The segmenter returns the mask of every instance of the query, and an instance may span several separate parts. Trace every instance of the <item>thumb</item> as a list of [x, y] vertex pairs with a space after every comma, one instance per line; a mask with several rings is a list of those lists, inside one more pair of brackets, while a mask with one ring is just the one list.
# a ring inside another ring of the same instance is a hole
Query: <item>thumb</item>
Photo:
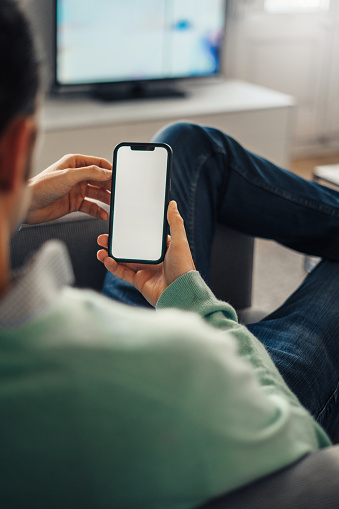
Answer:
[[169, 247], [166, 256], [164, 265], [167, 283], [169, 284], [179, 277], [187, 272], [195, 269], [195, 267], [187, 238], [183, 220], [179, 212], [175, 200], [169, 203], [167, 216], [171, 234]]
[[183, 220], [177, 208], [177, 204], [174, 200], [169, 203], [167, 217], [170, 229], [170, 233], [172, 241], [181, 240], [186, 239], [186, 234]]

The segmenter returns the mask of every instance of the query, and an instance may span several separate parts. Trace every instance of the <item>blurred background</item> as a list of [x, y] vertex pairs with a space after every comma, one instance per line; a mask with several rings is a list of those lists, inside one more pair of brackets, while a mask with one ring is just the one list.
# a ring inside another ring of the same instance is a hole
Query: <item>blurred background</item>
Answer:
[[[46, 99], [41, 115], [43, 137], [36, 167], [38, 172], [67, 152], [88, 152], [110, 158], [114, 145], [122, 141], [146, 141], [164, 124], [182, 119], [212, 125], [227, 131], [247, 147], [302, 176], [311, 179], [315, 168], [321, 165], [330, 166], [339, 173], [339, 3], [335, 0], [149, 0], [22, 0], [31, 20], [43, 58]], [[280, 303], [305, 275], [303, 257], [265, 241], [256, 242], [254, 304], [268, 311]], [[123, 91], [130, 85], [125, 81], [177, 77], [186, 95], [180, 98], [143, 99], [139, 101], [101, 101], [87, 94], [97, 81], [109, 82], [113, 78], [123, 82]], [[165, 37], [162, 50], [153, 42], [159, 40], [164, 27], [172, 33], [171, 45]], [[49, 94], [58, 70], [58, 94]], [[160, 7], [167, 14], [162, 22], [159, 16]], [[136, 37], [138, 30], [143, 32], [142, 44]], [[115, 54], [115, 66], [111, 66], [111, 54]], [[165, 62], [160, 63], [161, 53], [166, 55]], [[134, 57], [134, 68], [127, 65]], [[133, 41], [127, 50], [126, 40]], [[60, 39], [56, 47], [56, 33]], [[105, 44], [109, 40], [110, 53]], [[275, 292], [272, 298], [272, 284]]]
[[[222, 55], [222, 74], [229, 79], [239, 79], [267, 87], [293, 96], [297, 103], [297, 110], [291, 155], [295, 158], [311, 155], [330, 155], [339, 151], [339, 2], [335, 0], [227, 0], [227, 9], [224, 48]], [[43, 48], [48, 82], [53, 80], [54, 25], [53, 16], [54, 0], [23, 0]], [[114, 4], [126, 5], [126, 2], [110, 0], [111, 10], [106, 16], [113, 31], [119, 24], [112, 8]], [[88, 47], [94, 43], [100, 33], [88, 34]], [[97, 5], [93, 0], [82, 1], [82, 11], [87, 4]], [[146, 55], [149, 60], [154, 58], [155, 47], [151, 55]], [[199, 2], [195, 1], [196, 8], [199, 12]], [[202, 18], [207, 14], [200, 9]], [[148, 2], [142, 2], [145, 9]], [[64, 0], [59, 4], [65, 4], [68, 0]], [[181, 51], [185, 50], [182, 44]], [[158, 4], [163, 2], [155, 0]]]

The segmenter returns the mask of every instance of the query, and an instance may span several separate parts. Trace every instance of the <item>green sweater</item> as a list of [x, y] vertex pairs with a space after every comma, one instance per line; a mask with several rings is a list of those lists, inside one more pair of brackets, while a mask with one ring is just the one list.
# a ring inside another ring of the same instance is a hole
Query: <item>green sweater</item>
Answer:
[[156, 312], [118, 304], [94, 292], [65, 287], [51, 306], [25, 325], [0, 331], [0, 406], [1, 410], [0, 433], [1, 507], [62, 508], [66, 507], [174, 509], [192, 508], [215, 496], [220, 495], [294, 462], [311, 451], [329, 445], [331, 441], [287, 387], [263, 346], [245, 327], [239, 324], [231, 306], [216, 299], [197, 272], [190, 272], [175, 281], [159, 299]]

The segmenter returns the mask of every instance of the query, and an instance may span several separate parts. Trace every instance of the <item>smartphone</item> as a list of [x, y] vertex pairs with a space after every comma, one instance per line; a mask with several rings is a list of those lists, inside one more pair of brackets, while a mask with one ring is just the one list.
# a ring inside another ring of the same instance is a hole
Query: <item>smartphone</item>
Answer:
[[161, 143], [128, 143], [124, 142], [116, 146], [113, 153], [111, 200], [108, 253], [117, 261], [122, 262], [158, 264], [162, 262], [165, 255], [167, 243], [167, 213], [170, 185], [170, 175], [172, 159], [172, 150], [169, 145]]

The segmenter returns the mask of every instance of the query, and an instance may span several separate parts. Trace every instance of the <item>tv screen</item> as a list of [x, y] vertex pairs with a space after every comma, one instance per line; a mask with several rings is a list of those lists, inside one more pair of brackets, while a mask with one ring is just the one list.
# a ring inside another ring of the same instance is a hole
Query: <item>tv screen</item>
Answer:
[[225, 28], [225, 20], [226, 0], [55, 0], [56, 20], [56, 48], [55, 77], [56, 85], [63, 86], [106, 84], [185, 78], [217, 74], [220, 70], [220, 56]]

